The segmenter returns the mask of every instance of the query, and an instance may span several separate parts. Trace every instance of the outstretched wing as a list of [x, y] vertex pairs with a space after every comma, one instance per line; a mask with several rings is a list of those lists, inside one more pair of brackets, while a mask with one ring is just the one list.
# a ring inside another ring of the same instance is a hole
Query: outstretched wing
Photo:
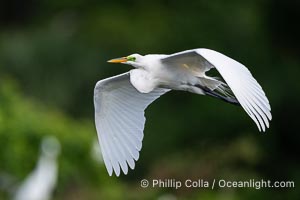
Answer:
[[113, 170], [118, 177], [120, 174], [120, 167], [126, 175], [128, 171], [128, 165], [132, 170], [135, 166], [135, 161], [137, 161], [139, 157], [139, 151], [141, 150], [143, 137], [143, 131], [145, 122], [144, 111], [148, 105], [163, 94], [169, 90], [165, 89], [160, 89], [158, 88], [149, 93], [140, 93], [134, 88], [130, 82], [130, 73], [125, 73], [120, 75], [105, 79], [98, 82], [95, 87], [94, 92], [95, 122], [102, 153], [105, 165], [109, 174], [112, 176]]
[[231, 90], [243, 108], [256, 124], [259, 130], [265, 131], [266, 127], [269, 128], [269, 121], [272, 117], [271, 112], [271, 108], [268, 100], [263, 90], [256, 80], [253, 77], [250, 72], [245, 66], [238, 62], [218, 52], [212, 50], [206, 49], [194, 49], [176, 53], [162, 59], [162, 63], [170, 64], [176, 60], [177, 65], [180, 64], [185, 64], [194, 68], [198, 68], [198, 74], [204, 73], [213, 67], [216, 68]]
[[173, 68], [176, 67], [179, 69], [184, 69], [184, 67], [186, 67], [190, 70], [191, 70], [196, 74], [194, 75], [202, 76], [205, 72], [210, 70], [210, 69], [214, 67], [204, 58], [197, 53], [197, 51], [193, 50], [188, 50], [184, 51], [172, 54], [161, 59], [161, 62], [167, 66], [169, 66]]

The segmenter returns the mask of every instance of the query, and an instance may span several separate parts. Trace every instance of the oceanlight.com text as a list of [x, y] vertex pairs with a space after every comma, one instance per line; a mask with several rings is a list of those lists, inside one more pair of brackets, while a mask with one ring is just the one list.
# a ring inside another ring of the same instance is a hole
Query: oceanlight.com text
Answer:
[[219, 188], [253, 188], [258, 190], [264, 188], [292, 188], [296, 187], [294, 181], [274, 181], [261, 179], [259, 180], [252, 179], [246, 180], [236, 180], [214, 179], [209, 181], [207, 180], [201, 179], [193, 180], [189, 179], [185, 180], [167, 179], [154, 179], [150, 180], [146, 179], [142, 179], [144, 180], [141, 180], [141, 187], [146, 188], [150, 187], [153, 188], [170, 188], [179, 189], [184, 187], [185, 188], [208, 188], [212, 189]]

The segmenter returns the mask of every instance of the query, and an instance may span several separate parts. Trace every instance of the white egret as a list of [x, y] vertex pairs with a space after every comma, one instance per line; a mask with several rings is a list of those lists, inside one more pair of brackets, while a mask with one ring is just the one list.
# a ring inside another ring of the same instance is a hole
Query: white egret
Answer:
[[14, 200], [47, 200], [51, 199], [52, 193], [55, 188], [57, 180], [58, 170], [58, 166], [56, 159], [60, 151], [60, 144], [58, 140], [54, 137], [47, 137], [43, 138], [41, 146], [41, 154], [38, 162], [36, 167], [19, 187], [14, 197]]
[[[244, 65], [216, 51], [201, 48], [201, 49], [188, 50], [169, 55], [153, 54], [143, 56], [138, 54], [133, 54], [129, 56], [107, 61], [113, 63], [121, 63], [131, 65], [136, 68], [125, 73], [109, 78], [97, 82], [94, 90], [95, 122], [104, 162], [110, 176], [114, 172], [119, 177], [121, 169], [125, 175], [128, 173], [128, 166], [133, 170], [139, 157], [139, 152], [142, 146], [143, 132], [145, 122], [144, 111], [148, 105], [165, 93], [171, 90], [181, 90], [203, 95], [207, 95], [212, 96], [233, 104], [241, 105], [242, 107], [257, 125], [259, 131], [265, 131], [272, 117], [270, 104], [264, 92], [261, 87]], [[220, 74], [224, 80], [209, 76], [205, 73], [214, 67]]]

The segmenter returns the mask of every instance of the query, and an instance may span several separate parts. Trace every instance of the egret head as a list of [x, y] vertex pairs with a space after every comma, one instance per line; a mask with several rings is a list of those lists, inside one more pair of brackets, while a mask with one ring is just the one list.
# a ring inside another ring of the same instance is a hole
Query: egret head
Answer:
[[52, 136], [48, 136], [44, 137], [41, 144], [41, 148], [43, 155], [47, 156], [48, 157], [56, 157], [60, 152], [60, 143], [56, 137]]
[[137, 53], [133, 54], [132, 54], [128, 56], [114, 59], [109, 60], [108, 62], [111, 63], [117, 63], [128, 64], [133, 66], [137, 68], [142, 66], [140, 65], [143, 63], [141, 63], [143, 56], [139, 54], [135, 54]]

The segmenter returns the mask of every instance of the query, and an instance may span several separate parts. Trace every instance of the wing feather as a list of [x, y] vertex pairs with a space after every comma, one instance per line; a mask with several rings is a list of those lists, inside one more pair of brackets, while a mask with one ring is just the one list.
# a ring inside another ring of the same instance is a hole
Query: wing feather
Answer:
[[269, 121], [272, 117], [269, 102], [262, 88], [254, 78], [250, 72], [245, 66], [238, 62], [222, 54], [212, 50], [206, 49], [196, 49], [195, 51], [201, 56], [203, 57], [217, 69], [228, 85], [244, 109], [248, 114], [255, 122], [260, 130], [265, 131], [267, 126], [269, 128]]
[[254, 78], [250, 72], [245, 66], [238, 62], [218, 52], [212, 50], [206, 49], [194, 49], [173, 54], [166, 56], [161, 59], [162, 64], [165, 64], [170, 67], [179, 67], [185, 64], [188, 66], [193, 66], [192, 70], [195, 70], [199, 76], [205, 79], [210, 77], [205, 76], [205, 72], [212, 68], [216, 68], [227, 84], [223, 84], [219, 85], [216, 89], [221, 92], [226, 96], [228, 94], [226, 90], [229, 88], [237, 99], [243, 108], [256, 124], [259, 130], [265, 131], [269, 126], [269, 122], [272, 118], [271, 112], [271, 108], [268, 100], [262, 88]]
[[122, 170], [124, 174], [128, 174], [128, 166], [133, 170], [135, 166], [135, 162], [139, 157], [139, 152], [142, 148], [143, 132], [145, 122], [144, 111], [148, 105], [165, 93], [170, 90], [158, 88], [149, 93], [139, 93], [130, 82], [130, 72], [99, 81], [96, 85], [94, 91], [95, 122], [99, 141], [104, 162], [107, 170], [110, 176], [114, 172], [118, 177]]

